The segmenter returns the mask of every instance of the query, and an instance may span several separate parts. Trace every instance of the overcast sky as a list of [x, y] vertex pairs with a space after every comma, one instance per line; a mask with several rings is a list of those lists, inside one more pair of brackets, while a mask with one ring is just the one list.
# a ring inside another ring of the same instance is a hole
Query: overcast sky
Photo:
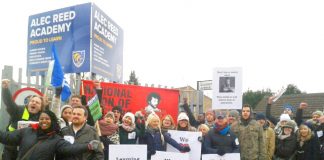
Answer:
[[[214, 67], [243, 67], [243, 92], [248, 89], [256, 90], [266, 88], [276, 91], [288, 84], [295, 84], [300, 89], [309, 93], [324, 92], [324, 55], [324, 1], [274, 0], [270, 1], [256, 0], [225, 0], [220, 1], [212, 0], [208, 1], [204, 0], [107, 0], [103, 1], [93, 1], [124, 30], [124, 81], [128, 79], [131, 69], [135, 71], [141, 83], [178, 87], [189, 85], [196, 87], [196, 81], [212, 79], [212, 72]], [[26, 68], [28, 16], [30, 15], [83, 3], [89, 1], [68, 1], [64, 0], [46, 1], [17, 1], [11, 0], [3, 3], [0, 11], [1, 21], [0, 31], [1, 35], [1, 65], [13, 65], [17, 67]]]

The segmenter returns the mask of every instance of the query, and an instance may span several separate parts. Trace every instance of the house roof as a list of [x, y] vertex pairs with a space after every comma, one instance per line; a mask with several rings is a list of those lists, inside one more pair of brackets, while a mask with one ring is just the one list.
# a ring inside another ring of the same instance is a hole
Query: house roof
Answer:
[[[324, 93], [312, 93], [310, 94], [305, 94], [289, 95], [283, 96], [279, 98], [276, 102], [272, 104], [271, 113], [274, 117], [279, 117], [281, 114], [283, 110], [283, 105], [285, 104], [289, 104], [295, 107], [295, 112], [299, 106], [300, 102], [304, 102], [308, 103], [308, 108], [305, 109], [303, 113], [303, 118], [310, 118], [313, 112], [318, 110], [323, 111], [324, 107]], [[267, 104], [267, 101], [268, 97], [264, 97], [258, 104], [254, 110], [256, 112], [264, 112], [265, 114], [265, 108]]]

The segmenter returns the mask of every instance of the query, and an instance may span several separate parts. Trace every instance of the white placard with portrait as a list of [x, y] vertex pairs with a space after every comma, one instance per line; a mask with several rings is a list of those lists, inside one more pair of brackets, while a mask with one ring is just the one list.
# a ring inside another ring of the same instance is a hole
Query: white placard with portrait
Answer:
[[215, 109], [241, 109], [242, 105], [242, 68], [215, 68], [213, 72], [213, 102], [212, 108]]

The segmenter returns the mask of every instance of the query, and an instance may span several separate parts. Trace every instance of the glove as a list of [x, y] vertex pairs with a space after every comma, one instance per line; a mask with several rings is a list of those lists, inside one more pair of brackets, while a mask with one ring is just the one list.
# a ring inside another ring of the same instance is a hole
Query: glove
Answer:
[[203, 138], [204, 137], [200, 136], [198, 137], [198, 141], [202, 143], [203, 142]]
[[189, 146], [183, 146], [181, 150], [181, 152], [190, 152], [190, 150], [191, 150]]
[[226, 152], [222, 149], [218, 149], [217, 152], [218, 155], [223, 156]]
[[55, 89], [55, 95], [56, 97], [60, 97], [62, 91], [62, 87], [58, 87], [56, 88]]
[[93, 140], [89, 142], [88, 146], [89, 150], [98, 151], [99, 151], [99, 146], [101, 142], [97, 140]]

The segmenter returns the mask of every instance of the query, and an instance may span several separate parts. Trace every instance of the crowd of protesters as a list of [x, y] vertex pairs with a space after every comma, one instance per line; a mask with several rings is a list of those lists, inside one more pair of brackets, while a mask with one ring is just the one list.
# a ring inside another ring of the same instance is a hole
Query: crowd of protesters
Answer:
[[[166, 144], [169, 144], [181, 152], [190, 152], [192, 147], [180, 144], [170, 136], [167, 130], [174, 130], [194, 132], [203, 132], [200, 138], [202, 154], [213, 154], [224, 155], [230, 153], [240, 153], [241, 160], [324, 160], [324, 139], [323, 135], [324, 127], [324, 117], [322, 111], [314, 111], [310, 120], [302, 121], [302, 114], [309, 104], [301, 102], [296, 112], [292, 106], [284, 106], [284, 112], [277, 118], [271, 115], [271, 108], [273, 97], [269, 97], [265, 113], [254, 113], [250, 105], [244, 104], [241, 110], [209, 110], [195, 118], [185, 98], [181, 107], [185, 111], [179, 113], [176, 122], [171, 115], [157, 115], [155, 109], [145, 113], [139, 111], [135, 113], [128, 112], [124, 113], [120, 106], [115, 106], [98, 120], [98, 124], [94, 122], [84, 97], [76, 95], [71, 96], [69, 103], [64, 105], [60, 104], [60, 89], [55, 89], [55, 96], [50, 105], [46, 97], [31, 96], [25, 106], [18, 106], [13, 100], [8, 87], [10, 80], [2, 80], [2, 99], [11, 118], [6, 132], [0, 130], [0, 142], [5, 145], [2, 155], [2, 160], [29, 159], [76, 159], [80, 160], [97, 159], [109, 159], [109, 144], [147, 144], [147, 159], [149, 159], [158, 151], [166, 151]], [[18, 129], [18, 121], [34, 121], [39, 123], [32, 123], [29, 127]], [[93, 82], [100, 101], [102, 92], [98, 81]]]

